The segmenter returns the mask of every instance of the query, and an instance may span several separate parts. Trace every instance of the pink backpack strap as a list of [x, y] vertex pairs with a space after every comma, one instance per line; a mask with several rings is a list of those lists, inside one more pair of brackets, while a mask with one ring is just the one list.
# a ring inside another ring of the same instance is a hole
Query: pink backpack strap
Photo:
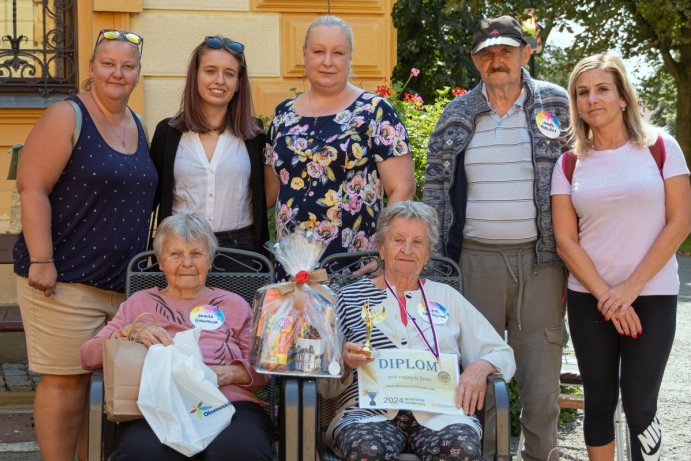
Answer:
[[662, 137], [659, 134], [655, 143], [649, 147], [650, 152], [662, 176], [663, 170], [664, 163], [666, 159], [666, 153], [665, 146]]
[[562, 170], [568, 181], [571, 184], [572, 180], [576, 164], [577, 158], [573, 151], [567, 151], [562, 158]]

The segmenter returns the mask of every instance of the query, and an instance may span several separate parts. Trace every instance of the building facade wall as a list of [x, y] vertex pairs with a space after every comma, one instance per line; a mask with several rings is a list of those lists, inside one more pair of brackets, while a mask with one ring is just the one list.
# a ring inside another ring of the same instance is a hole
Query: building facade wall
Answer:
[[[271, 116], [276, 105], [282, 100], [307, 89], [302, 66], [302, 42], [307, 25], [314, 18], [327, 12], [327, 0], [76, 0], [77, 8], [79, 82], [87, 78], [91, 48], [100, 30], [104, 28], [130, 29], [144, 36], [142, 77], [130, 100], [130, 107], [144, 115], [150, 136], [158, 121], [175, 113], [178, 108], [188, 60], [193, 49], [207, 35], [220, 34], [244, 43], [255, 108], [257, 115]], [[342, 17], [353, 27], [355, 44], [351, 82], [371, 91], [391, 74], [396, 61], [396, 37], [390, 14], [395, 0], [331, 0], [331, 12]], [[0, 219], [0, 234], [9, 232], [14, 182], [4, 179], [10, 160], [9, 154], [4, 154], [12, 144], [23, 142], [44, 108], [5, 104], [0, 109]]]

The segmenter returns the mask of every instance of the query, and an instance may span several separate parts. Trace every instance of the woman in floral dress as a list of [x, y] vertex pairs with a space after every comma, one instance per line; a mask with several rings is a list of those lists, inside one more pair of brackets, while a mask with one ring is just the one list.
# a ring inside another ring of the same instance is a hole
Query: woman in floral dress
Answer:
[[343, 20], [334, 16], [323, 16], [314, 20], [308, 27], [303, 48], [305, 71], [311, 86], [304, 94], [278, 104], [269, 132], [266, 153], [266, 189], [268, 207], [276, 205], [276, 229], [278, 238], [297, 229], [312, 231], [323, 241], [329, 243], [323, 256], [341, 252], [350, 252], [375, 248], [373, 238], [377, 217], [384, 205], [383, 195], [388, 196], [388, 204], [412, 198], [415, 191], [412, 157], [406, 130], [392, 106], [386, 99], [348, 83], [353, 46], [352, 29]]

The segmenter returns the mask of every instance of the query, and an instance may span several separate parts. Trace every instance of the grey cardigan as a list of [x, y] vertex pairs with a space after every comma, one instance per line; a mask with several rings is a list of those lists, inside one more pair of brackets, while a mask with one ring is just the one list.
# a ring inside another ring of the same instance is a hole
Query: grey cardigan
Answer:
[[[436, 209], [439, 217], [441, 252], [456, 261], [460, 258], [467, 197], [464, 157], [465, 149], [474, 134], [476, 116], [490, 112], [490, 108], [479, 84], [469, 92], [455, 99], [447, 105], [429, 141], [423, 193], [423, 201]], [[567, 132], [569, 124], [568, 95], [564, 89], [556, 85], [531, 78], [527, 71], [522, 69], [522, 80], [528, 92], [524, 106], [531, 138], [533, 163], [535, 170], [534, 198], [537, 210], [537, 220], [538, 237], [535, 248], [538, 267], [543, 265], [562, 266], [561, 261], [557, 255], [551, 219], [550, 200], [551, 176], [554, 165], [561, 153], [568, 149]], [[557, 138], [551, 139], [542, 134], [536, 125], [536, 116], [543, 111], [551, 112], [559, 121], [562, 131]]]

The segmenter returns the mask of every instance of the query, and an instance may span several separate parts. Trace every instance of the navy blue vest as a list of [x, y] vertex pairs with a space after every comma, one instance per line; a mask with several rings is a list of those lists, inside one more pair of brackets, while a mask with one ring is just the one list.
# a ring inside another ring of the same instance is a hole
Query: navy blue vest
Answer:
[[[102, 289], [123, 292], [127, 264], [133, 256], [145, 249], [153, 203], [158, 177], [150, 157], [145, 134], [138, 117], [134, 117], [139, 133], [137, 150], [132, 156], [121, 153], [111, 148], [102, 137], [83, 103], [77, 96], [71, 96], [81, 109], [82, 115], [81, 133], [68, 162], [49, 196], [52, 213], [52, 224], [53, 256], [58, 274], [58, 281], [82, 283]], [[22, 233], [14, 249], [14, 270], [18, 275], [27, 276], [29, 268], [29, 253]]]

